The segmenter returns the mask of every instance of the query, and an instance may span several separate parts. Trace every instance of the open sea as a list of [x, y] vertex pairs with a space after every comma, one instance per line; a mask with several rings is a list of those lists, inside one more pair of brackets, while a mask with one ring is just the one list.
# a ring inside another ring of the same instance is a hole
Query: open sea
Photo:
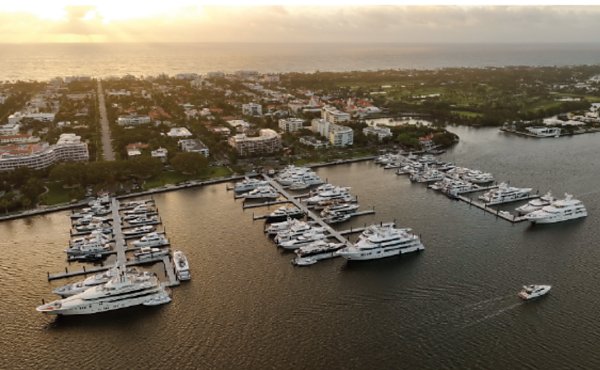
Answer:
[[[600, 276], [600, 191], [598, 184], [600, 169], [600, 133], [541, 140], [507, 135], [495, 129], [450, 128], [462, 141], [441, 157], [461, 165], [492, 172], [500, 180], [561, 196], [568, 191], [584, 202], [589, 212], [588, 218], [556, 225], [532, 226], [527, 223], [513, 224], [440, 194], [369, 162], [340, 165], [318, 169], [318, 174], [336, 185], [351, 186], [363, 209], [374, 206], [377, 213], [340, 225], [340, 230], [367, 223], [392, 220], [421, 234], [426, 250], [419, 254], [349, 265], [342, 259], [327, 260], [301, 269], [290, 264], [293, 254], [280, 251], [263, 233], [263, 221], [252, 221], [252, 213], [263, 214], [268, 209], [244, 210], [222, 184], [165, 193], [154, 197], [173, 248], [184, 250], [191, 263], [192, 280], [173, 289], [173, 302], [165, 306], [135, 308], [87, 317], [49, 317], [34, 311], [43, 298], [52, 299], [51, 289], [66, 281], [46, 282], [46, 273], [64, 270], [69, 224], [67, 211], [0, 223], [0, 320], [2, 327], [0, 334], [0, 369], [132, 369], [155, 368], [192, 369], [531, 369], [600, 369], [600, 321], [598, 315]], [[515, 296], [523, 283], [546, 283], [554, 285], [548, 296], [525, 304]], [[152, 268], [162, 275], [160, 264]]]
[[521, 65], [534, 66], [592, 64], [600, 64], [600, 43], [592, 44], [427, 44], [361, 43], [272, 44], [264, 43], [205, 43], [107, 44], [0, 44], [0, 80], [47, 80], [57, 76], [86, 75], [98, 77], [131, 75], [138, 76], [157, 75], [161, 73], [172, 75], [186, 72], [203, 73], [214, 71], [257, 70], [261, 72], [302, 72], [395, 69], [428, 69], [446, 67], [476, 67]]

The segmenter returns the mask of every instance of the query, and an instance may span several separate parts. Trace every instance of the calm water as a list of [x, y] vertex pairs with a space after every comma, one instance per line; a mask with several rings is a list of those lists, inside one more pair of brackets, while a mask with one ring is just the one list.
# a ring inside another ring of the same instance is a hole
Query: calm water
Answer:
[[[240, 368], [407, 368], [446, 369], [483, 368], [600, 368], [598, 305], [600, 220], [599, 157], [598, 134], [543, 140], [508, 136], [491, 129], [474, 130], [460, 127], [451, 129], [460, 135], [461, 142], [445, 158], [493, 172], [499, 179], [511, 180], [512, 184], [552, 190], [558, 195], [569, 190], [585, 202], [591, 216], [581, 221], [543, 227], [509, 223], [445, 197], [368, 162], [320, 169], [319, 174], [335, 184], [351, 186], [364, 208], [375, 206], [377, 215], [360, 217], [351, 224], [394, 220], [421, 233], [427, 249], [419, 255], [348, 265], [341, 259], [323, 261], [306, 269], [290, 266], [291, 253], [282, 253], [262, 234], [263, 222], [252, 222], [252, 210], [243, 211], [223, 184], [163, 194], [155, 198], [173, 246], [185, 250], [191, 262], [193, 280], [173, 290], [173, 303], [162, 307], [137, 308], [89, 317], [50, 318], [34, 311], [42, 298], [51, 299], [50, 289], [60, 283], [47, 283], [45, 271], [59, 271], [65, 266], [63, 250], [67, 241], [69, 221], [65, 212], [0, 224], [0, 295], [1, 341], [0, 368]], [[522, 303], [515, 296], [522, 283], [553, 283], [550, 295], [536, 302]]]
[[412, 68], [423, 69], [445, 67], [473, 67], [519, 65], [557, 65], [600, 64], [600, 44], [387, 44], [335, 43], [313, 44], [227, 44], [219, 43], [165, 44], [38, 44], [30, 45], [0, 44], [0, 80], [29, 79], [46, 80], [57, 76], [76, 75], [109, 76], [113, 75], [120, 76], [127, 74], [140, 75], [174, 74], [184, 72], [204, 73], [218, 70], [228, 72], [243, 69], [251, 69], [263, 72], [291, 72], [370, 70], [397, 68]]

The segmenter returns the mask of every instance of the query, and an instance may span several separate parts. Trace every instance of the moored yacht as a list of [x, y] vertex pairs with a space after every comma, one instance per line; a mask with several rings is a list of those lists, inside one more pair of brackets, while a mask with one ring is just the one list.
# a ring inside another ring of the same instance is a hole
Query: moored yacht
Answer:
[[581, 201], [573, 198], [571, 194], [565, 194], [565, 198], [555, 201], [548, 206], [546, 206], [539, 210], [526, 214], [524, 217], [533, 223], [546, 224], [551, 223], [555, 223], [585, 217], [587, 216], [587, 210]]
[[245, 199], [275, 199], [279, 197], [279, 193], [269, 185], [265, 186], [260, 186], [249, 192], [242, 195]]
[[164, 234], [160, 234], [156, 232], [152, 232], [143, 236], [138, 240], [131, 243], [133, 247], [158, 247], [168, 245], [169, 243], [168, 239], [166, 238]]
[[169, 254], [169, 252], [168, 248], [163, 249], [151, 247], [142, 247], [139, 251], [134, 253], [134, 256], [140, 261], [150, 260], [156, 258], [165, 256]]
[[146, 226], [141, 226], [133, 228], [129, 230], [122, 231], [124, 238], [132, 238], [144, 235], [155, 231], [156, 229], [154, 226], [150, 225], [144, 225]]
[[[96, 274], [85, 279], [80, 281], [62, 286], [54, 289], [53, 293], [57, 294], [63, 297], [66, 297], [81, 293], [87, 289], [94, 286], [106, 283], [112, 278], [116, 277], [120, 271], [118, 267], [116, 266], [101, 273]], [[141, 273], [134, 267], [130, 267], [126, 269], [126, 274], [132, 274], [137, 275]]]
[[327, 237], [324, 233], [324, 229], [316, 229], [316, 228], [308, 231], [301, 235], [293, 237], [287, 240], [278, 242], [278, 246], [290, 250], [294, 250], [301, 247], [308, 245], [316, 241], [325, 239]]
[[289, 218], [285, 221], [283, 221], [270, 224], [269, 226], [265, 228], [265, 232], [270, 235], [275, 235], [279, 233], [279, 232], [283, 232], [289, 230], [295, 225], [304, 224], [308, 225], [308, 223], [306, 222], [291, 218]]
[[154, 225], [160, 223], [159, 219], [157, 215], [149, 216], [143, 215], [139, 217], [126, 221], [131, 225]]
[[270, 223], [273, 222], [277, 222], [285, 220], [289, 218], [300, 218], [304, 216], [304, 212], [296, 206], [287, 207], [285, 206], [281, 206], [271, 213], [266, 216], [266, 222]]
[[183, 281], [192, 279], [190, 274], [188, 261], [186, 257], [182, 251], [177, 250], [173, 252], [173, 258], [175, 271], [178, 279]]
[[555, 199], [550, 192], [549, 192], [539, 198], [534, 199], [525, 204], [521, 206], [516, 208], [516, 211], [520, 214], [527, 214], [540, 209], [551, 204]]
[[291, 262], [297, 265], [307, 265], [306, 262], [319, 261], [317, 260], [332, 258], [337, 256], [336, 252], [341, 249], [344, 248], [344, 244], [340, 243], [335, 243], [327, 242], [324, 240], [319, 240], [304, 246], [303, 246], [295, 250], [296, 258]]
[[82, 292], [66, 298], [50, 302], [37, 307], [37, 311], [48, 314], [65, 315], [77, 315], [90, 314], [134, 306], [141, 305], [154, 305], [158, 302], [168, 303], [170, 300], [168, 293], [160, 283], [155, 275], [146, 272], [141, 274], [135, 275], [126, 274], [124, 271], [119, 271], [118, 276], [114, 277], [105, 284], [94, 286]]
[[361, 235], [357, 243], [353, 245], [340, 250], [337, 253], [348, 260], [368, 260], [400, 255], [412, 252], [420, 251], [425, 249], [418, 236], [405, 229], [399, 229], [391, 227], [378, 227], [376, 226], [371, 228], [368, 235]]
[[268, 182], [266, 181], [253, 178], [246, 178], [240, 182], [237, 182], [234, 186], [234, 191], [237, 193], [242, 193], [250, 191], [255, 189], [260, 186], [264, 186], [268, 185]]
[[488, 205], [492, 205], [505, 203], [527, 198], [532, 189], [530, 188], [522, 188], [512, 187], [505, 183], [501, 183], [498, 187], [490, 190], [478, 198]]

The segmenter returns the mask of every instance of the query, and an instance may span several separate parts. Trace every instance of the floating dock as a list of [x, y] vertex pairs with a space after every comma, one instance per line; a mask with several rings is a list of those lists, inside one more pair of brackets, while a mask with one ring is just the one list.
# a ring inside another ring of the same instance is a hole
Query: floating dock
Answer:
[[[502, 211], [498, 209], [493, 208], [484, 203], [474, 200], [463, 195], [460, 195], [456, 198], [470, 205], [474, 206], [483, 210], [499, 218], [501, 218], [512, 223], [518, 223], [527, 220], [524, 216], [517, 216], [507, 211]], [[528, 197], [503, 203], [498, 205], [519, 201], [532, 199], [540, 197], [536, 194]]]

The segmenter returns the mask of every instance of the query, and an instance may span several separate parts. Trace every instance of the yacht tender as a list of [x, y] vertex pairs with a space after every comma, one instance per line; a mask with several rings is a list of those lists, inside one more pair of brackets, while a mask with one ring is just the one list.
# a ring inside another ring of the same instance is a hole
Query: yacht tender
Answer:
[[519, 297], [524, 300], [528, 300], [542, 296], [548, 293], [551, 289], [551, 285], [526, 285], [518, 294]]

